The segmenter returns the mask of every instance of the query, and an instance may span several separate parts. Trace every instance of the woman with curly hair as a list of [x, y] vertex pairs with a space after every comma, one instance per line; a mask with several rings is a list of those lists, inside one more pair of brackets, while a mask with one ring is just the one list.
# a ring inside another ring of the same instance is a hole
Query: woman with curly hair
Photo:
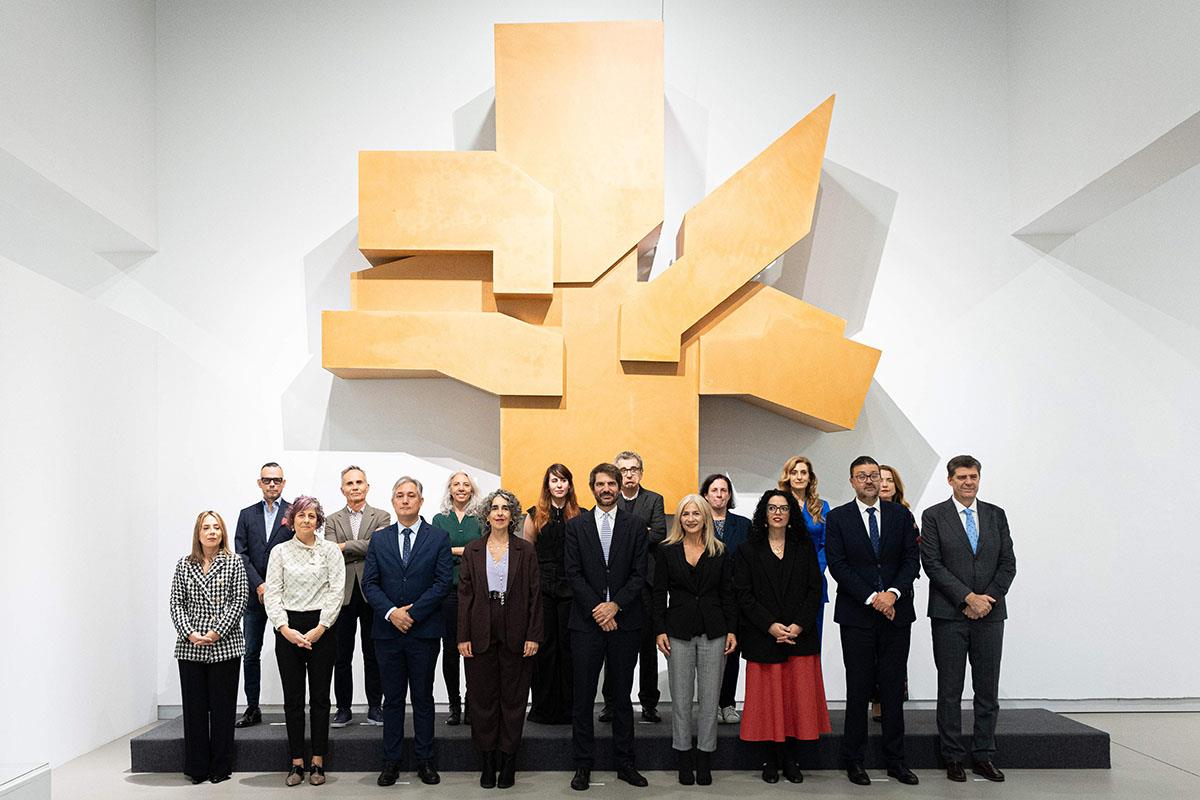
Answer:
[[312, 760], [307, 781], [313, 785], [325, 784], [324, 757], [328, 749], [330, 712], [330, 688], [336, 656], [336, 637], [328, 634], [341, 611], [345, 580], [345, 562], [337, 544], [316, 535], [326, 519], [319, 501], [309, 496], [299, 496], [287, 509], [283, 523], [294, 532], [293, 537], [271, 549], [265, 582], [264, 603], [267, 615], [276, 635], [275, 652], [281, 678], [291, 767], [285, 781], [290, 787], [298, 784], [304, 779], [305, 721], [304, 706], [307, 683], [310, 710]]
[[517, 536], [520, 503], [510, 491], [499, 489], [485, 497], [478, 507], [478, 517], [487, 534], [464, 547], [459, 587], [458, 651], [465, 660], [467, 688], [473, 703], [471, 723], [473, 742], [482, 755], [481, 788], [508, 788], [514, 784], [517, 752], [521, 739], [533, 663], [542, 635], [543, 622], [539, 570], [534, 546]]
[[791, 493], [798, 505], [809, 537], [814, 546], [822, 579], [821, 590], [821, 602], [816, 621], [818, 645], [822, 638], [824, 612], [828, 599], [826, 570], [825, 533], [825, 518], [830, 509], [829, 503], [821, 498], [817, 490], [818, 479], [812, 463], [806, 456], [794, 456], [785, 463], [777, 488]]
[[738, 629], [741, 651], [747, 662], [745, 699], [740, 730], [741, 740], [765, 744], [763, 780], [771, 784], [779, 781], [780, 768], [790, 782], [799, 783], [804, 779], [795, 759], [798, 742], [816, 740], [831, 729], [824, 691], [816, 620], [821, 596], [821, 579], [815, 550], [792, 492], [773, 488], [762, 495], [756, 507], [748, 540], [736, 551], [734, 584], [741, 611]]
[[564, 464], [554, 463], [545, 470], [539, 501], [527, 511], [523, 532], [524, 538], [535, 545], [541, 578], [541, 600], [543, 607], [544, 640], [534, 660], [529, 721], [544, 724], [570, 724], [573, 699], [573, 671], [569, 644], [568, 621], [572, 597], [565, 575], [564, 548], [566, 523], [580, 513], [573, 484], [573, 474]]
[[481, 533], [475, 505], [479, 497], [479, 490], [470, 475], [462, 470], [452, 474], [447, 482], [439, 513], [433, 516], [432, 524], [446, 532], [450, 539], [452, 562], [452, 586], [443, 603], [442, 610], [445, 631], [442, 648], [442, 675], [447, 692], [449, 712], [446, 724], [452, 726], [470, 722], [468, 710], [465, 719], [460, 689], [460, 659], [457, 646], [458, 595], [456, 589], [460, 578], [461, 560], [465, 546], [479, 537]]

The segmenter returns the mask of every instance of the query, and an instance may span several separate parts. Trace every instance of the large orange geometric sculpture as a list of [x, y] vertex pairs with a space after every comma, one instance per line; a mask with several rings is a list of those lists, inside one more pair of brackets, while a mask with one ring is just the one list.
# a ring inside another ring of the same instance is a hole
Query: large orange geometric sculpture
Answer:
[[496, 151], [484, 153], [360, 153], [359, 245], [374, 267], [351, 276], [351, 310], [323, 313], [323, 366], [344, 379], [444, 375], [501, 396], [501, 482], [532, 502], [546, 465], [559, 460], [574, 470], [583, 499], [588, 469], [624, 449], [638, 450], [646, 459], [646, 484], [665, 494], [669, 509], [697, 484], [700, 395], [735, 395], [826, 431], [852, 428], [861, 410], [880, 352], [844, 338], [844, 320], [751, 279], [810, 230], [833, 103], [832, 96], [687, 213], [679, 234], [679, 259], [651, 282], [637, 281], [637, 262], [662, 225], [664, 152], [663, 30], [660, 22], [496, 25]]

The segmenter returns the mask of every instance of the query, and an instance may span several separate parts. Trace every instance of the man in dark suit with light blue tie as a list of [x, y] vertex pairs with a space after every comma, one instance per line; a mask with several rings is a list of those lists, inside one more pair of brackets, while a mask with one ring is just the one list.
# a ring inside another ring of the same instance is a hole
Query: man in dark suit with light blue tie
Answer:
[[241, 510], [235, 527], [234, 542], [235, 552], [242, 558], [248, 580], [249, 594], [243, 618], [245, 645], [244, 668], [244, 690], [248, 707], [235, 724], [238, 729], [261, 723], [259, 703], [261, 676], [260, 657], [267, 617], [263, 600], [265, 588], [264, 581], [271, 549], [292, 536], [292, 531], [281, 526], [290, 503], [280, 498], [285, 484], [283, 470], [277, 462], [269, 462], [260, 467], [260, 476], [257, 482], [262, 495], [262, 500]]
[[964, 782], [966, 751], [961, 742], [961, 704], [967, 659], [972, 671], [974, 723], [971, 753], [973, 772], [991, 781], [1002, 782], [1006, 777], [992, 762], [995, 751], [995, 729], [999, 709], [998, 690], [1004, 623], [1007, 616], [1005, 597], [1016, 575], [1016, 561], [1005, 512], [998, 506], [977, 500], [981, 466], [976, 458], [965, 454], [951, 459], [946, 466], [953, 497], [926, 510], [922, 518], [921, 558], [931, 585], [928, 608], [938, 680], [937, 718], [941, 751], [949, 780]]
[[441, 604], [451, 587], [452, 563], [448, 533], [420, 519], [423, 491], [420, 481], [406, 475], [395, 482], [391, 498], [398, 522], [373, 533], [365, 558], [362, 590], [375, 615], [372, 632], [383, 687], [384, 767], [377, 782], [381, 786], [392, 786], [398, 778], [403, 742], [406, 692], [411, 695], [414, 737], [413, 753], [419, 778], [425, 784], [437, 784], [441, 780], [432, 762], [434, 719], [433, 685], [435, 666], [444, 630]]
[[612, 679], [613, 743], [618, 779], [640, 788], [648, 783], [634, 768], [634, 722], [630, 696], [642, 627], [648, 623], [643, 602], [647, 556], [646, 521], [618, 509], [617, 500], [621, 477], [616, 465], [604, 463], [592, 469], [589, 482], [597, 504], [593, 511], [581, 513], [567, 523], [564, 546], [565, 574], [573, 596], [568, 622], [574, 671], [573, 748], [576, 771], [570, 785], [573, 790], [587, 790], [595, 754], [593, 706], [600, 672], [605, 663]]
[[846, 677], [847, 697], [841, 757], [851, 783], [870, 786], [871, 780], [863, 766], [867, 736], [868, 706], [872, 690], [878, 685], [882, 713], [883, 747], [888, 776], [910, 786], [920, 781], [905, 763], [903, 701], [911, 628], [914, 621], [913, 584], [919, 573], [920, 563], [915, 522], [911, 512], [901, 504], [879, 500], [880, 472], [878, 461], [862, 455], [851, 463], [850, 480], [857, 498], [830, 511], [826, 518], [826, 551], [829, 572], [838, 584], [834, 621], [839, 624]]

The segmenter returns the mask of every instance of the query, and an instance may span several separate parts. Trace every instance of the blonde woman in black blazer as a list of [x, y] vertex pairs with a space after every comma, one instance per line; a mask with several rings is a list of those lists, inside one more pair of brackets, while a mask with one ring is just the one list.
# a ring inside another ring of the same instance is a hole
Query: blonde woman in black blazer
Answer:
[[235, 719], [240, 663], [246, 649], [241, 624], [248, 593], [248, 582], [242, 559], [230, 552], [225, 524], [218, 512], [206, 511], [199, 513], [194, 526], [191, 553], [177, 561], [172, 582], [169, 607], [172, 621], [178, 635], [174, 653], [179, 665], [184, 724], [184, 772], [195, 785], [207, 779], [216, 784], [231, 777]]
[[[684, 785], [711, 783], [711, 755], [717, 744], [717, 716], [725, 658], [737, 648], [737, 615], [724, 543], [715, 536], [711, 507], [699, 494], [689, 494], [679, 503], [670, 535], [657, 547], [652, 609], [657, 648], [667, 657], [672, 700], [672, 745], [677, 754], [679, 782]], [[692, 750], [692, 693], [698, 693], [697, 749]]]

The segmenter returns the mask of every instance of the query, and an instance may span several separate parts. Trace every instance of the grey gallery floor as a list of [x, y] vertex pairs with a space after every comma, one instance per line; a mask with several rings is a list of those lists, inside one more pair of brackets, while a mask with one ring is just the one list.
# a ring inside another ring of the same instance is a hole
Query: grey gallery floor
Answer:
[[[1007, 770], [1008, 783], [994, 785], [981, 780], [960, 784], [949, 783], [941, 772], [920, 769], [921, 786], [912, 789], [884, 779], [882, 772], [872, 774], [878, 780], [871, 788], [850, 785], [841, 772], [810, 772], [801, 786], [782, 783], [770, 787], [751, 772], [719, 772], [712, 788], [679, 787], [672, 772], [649, 772], [650, 788], [638, 790], [615, 781], [611, 773], [598, 773], [587, 797], [664, 797], [695, 798], [704, 794], [753, 798], [794, 794], [822, 798], [860, 797], [949, 798], [1196, 798], [1200, 791], [1200, 713], [1070, 714], [1075, 719], [1112, 734], [1112, 770]], [[140, 730], [53, 770], [53, 792], [55, 798], [220, 798], [233, 797], [262, 799], [320, 795], [377, 798], [387, 795], [436, 798], [494, 797], [498, 791], [479, 789], [474, 773], [444, 773], [441, 786], [426, 787], [415, 781], [386, 791], [375, 786], [375, 773], [333, 773], [326, 788], [283, 786], [283, 773], [238, 773], [225, 784], [192, 786], [179, 774], [130, 774], [129, 769], [129, 739]], [[519, 773], [517, 786], [499, 794], [522, 797], [562, 797], [570, 794], [565, 773]]]

